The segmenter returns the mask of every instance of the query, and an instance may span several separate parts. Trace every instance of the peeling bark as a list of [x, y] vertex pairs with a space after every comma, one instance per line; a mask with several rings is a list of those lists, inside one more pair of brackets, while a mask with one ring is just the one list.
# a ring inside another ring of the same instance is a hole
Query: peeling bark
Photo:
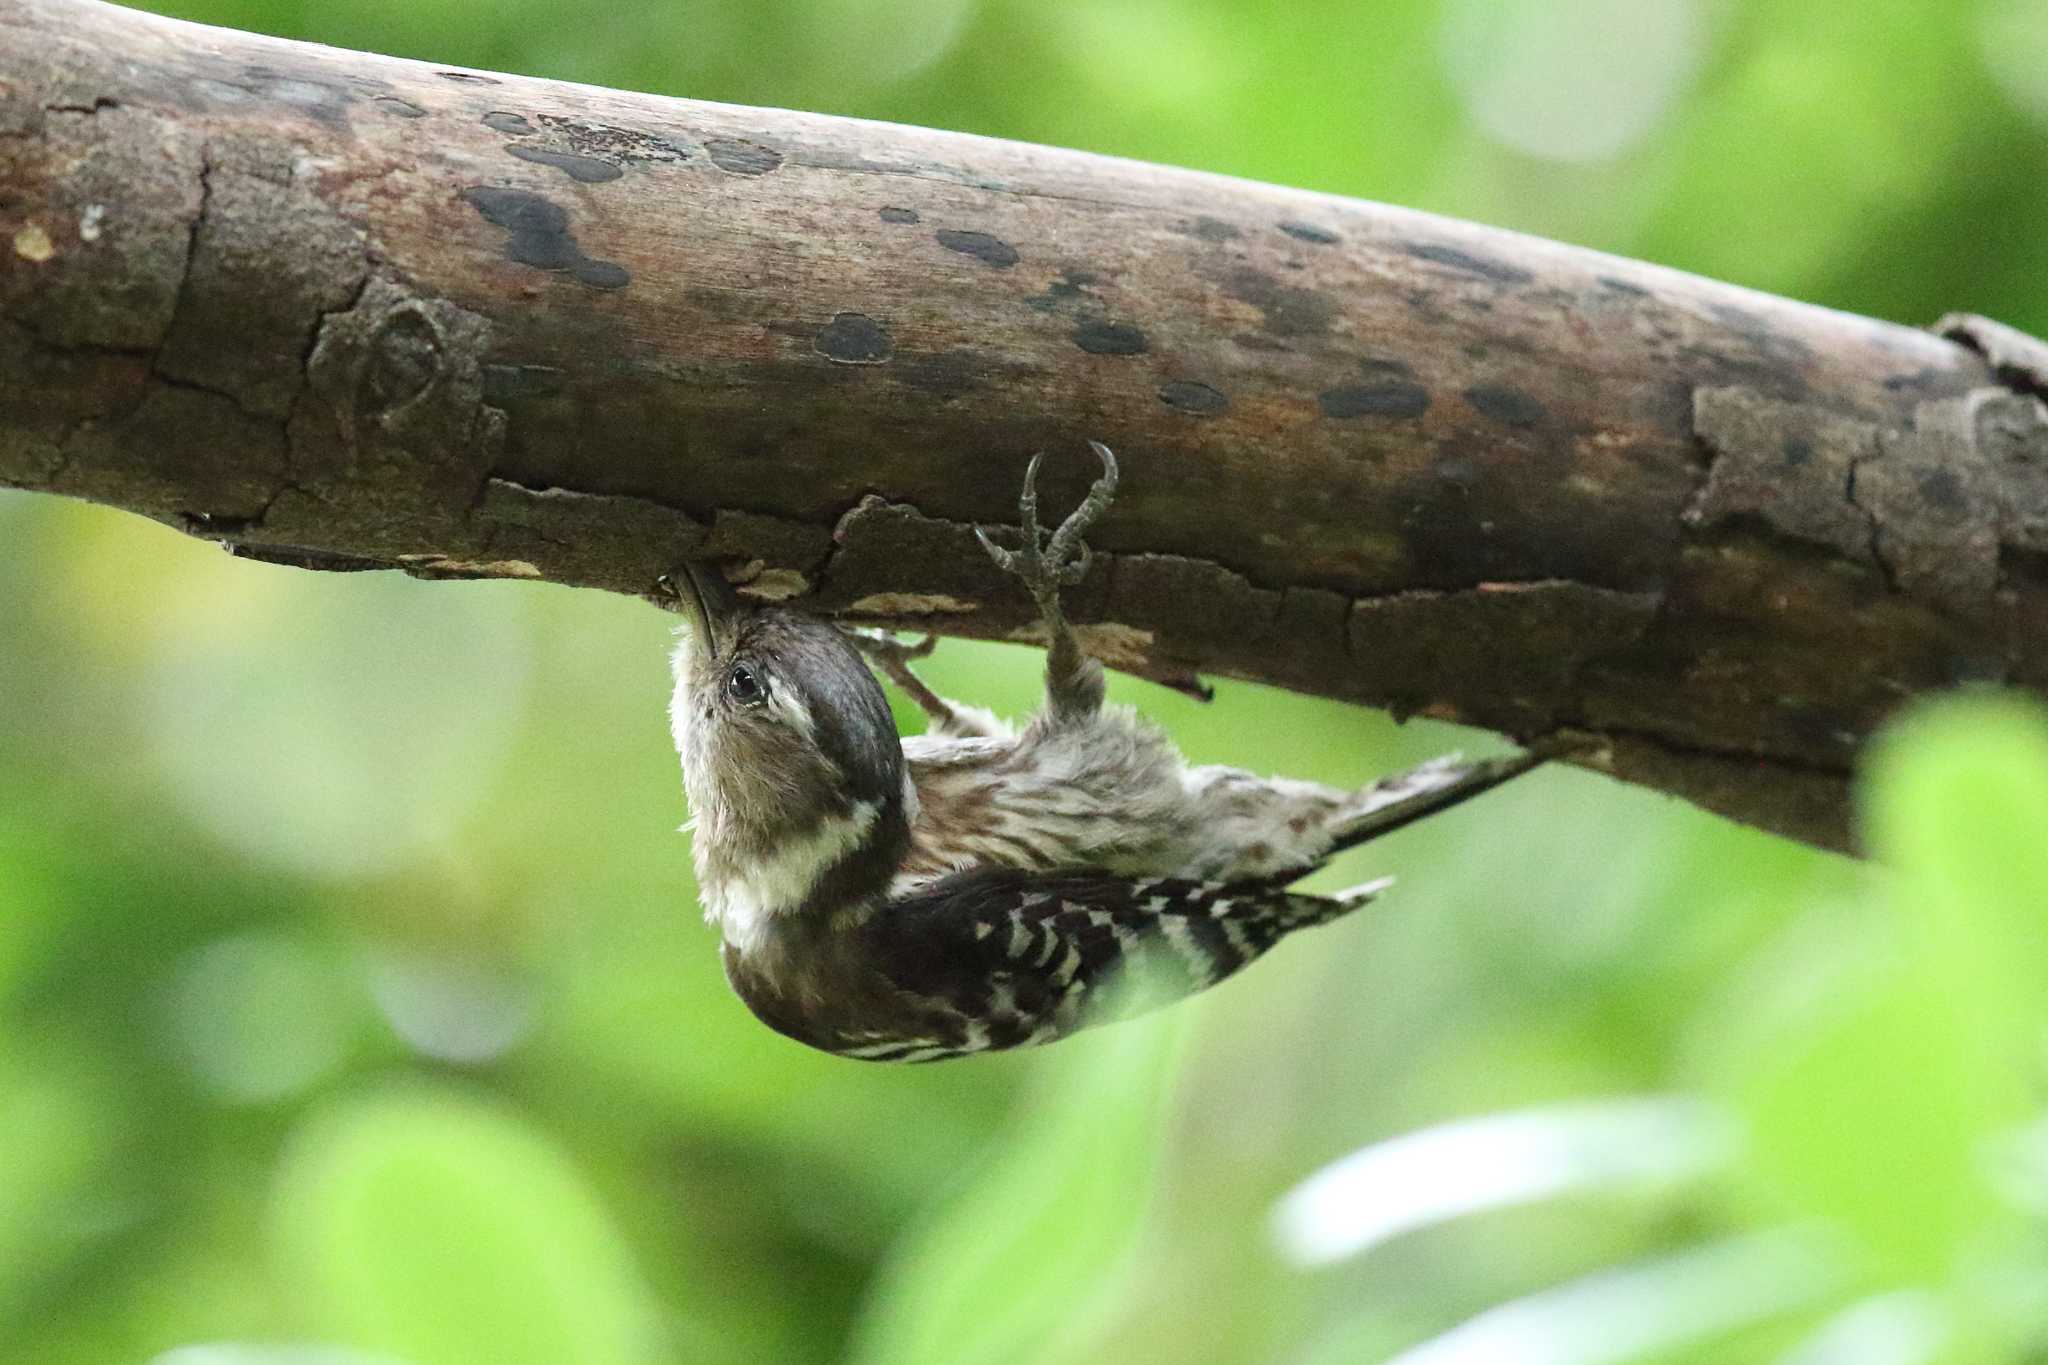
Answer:
[[1031, 638], [1030, 604], [972, 543], [974, 523], [1010, 521], [1024, 457], [1048, 448], [1047, 505], [1076, 499], [1092, 473], [1085, 438], [1116, 447], [1126, 479], [1071, 608], [1091, 647], [1116, 666], [1186, 688], [1202, 670], [1534, 736], [1574, 731], [1605, 742], [1592, 763], [1766, 828], [1833, 847], [1846, 845], [1845, 777], [1858, 743], [1911, 695], [1979, 678], [2039, 688], [2048, 663], [2048, 347], [1992, 322], [1954, 317], [1925, 332], [1800, 305], [1633, 262], [1387, 207], [1043, 148], [823, 117], [693, 103], [375, 57], [191, 26], [79, 0], [0, 0], [0, 483], [105, 501], [285, 564], [530, 577], [641, 594], [682, 556], [719, 558], [744, 591], [858, 619], [1003, 640]]

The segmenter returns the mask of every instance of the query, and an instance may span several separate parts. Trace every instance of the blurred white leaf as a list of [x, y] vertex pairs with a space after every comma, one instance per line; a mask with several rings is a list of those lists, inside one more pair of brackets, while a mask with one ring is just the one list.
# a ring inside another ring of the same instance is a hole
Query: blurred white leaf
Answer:
[[1980, 58], [2006, 98], [2038, 124], [2048, 124], [2048, 64], [2048, 11], [2035, 0], [1988, 0], [1978, 12], [1975, 27]]
[[226, 843], [253, 857], [296, 872], [343, 878], [389, 873], [445, 840], [471, 816], [497, 775], [523, 718], [531, 641], [522, 589], [510, 584], [431, 585], [393, 574], [315, 575], [220, 558], [217, 571], [197, 583], [213, 591], [183, 602], [181, 626], [152, 635], [144, 689], [158, 764], [170, 793]]
[[1833, 1276], [1807, 1239], [1782, 1231], [1752, 1235], [1590, 1276], [1493, 1308], [1395, 1357], [1389, 1365], [1606, 1365], [1664, 1351], [1765, 1320], [1811, 1302], [1826, 1291]]
[[975, 10], [974, 0], [814, 0], [792, 10], [792, 20], [803, 76], [852, 91], [880, 86], [914, 75], [946, 56], [968, 26]]
[[1995, 1188], [2016, 1206], [2035, 1216], [2048, 1216], [2048, 1116], [1992, 1140], [1985, 1153]]
[[235, 1104], [268, 1104], [300, 1094], [332, 1072], [345, 1058], [353, 1025], [351, 1005], [329, 964], [298, 938], [274, 934], [249, 934], [216, 940], [188, 954], [167, 986], [164, 1003], [167, 1038], [180, 1061], [216, 1097]]
[[371, 995], [395, 1032], [418, 1053], [444, 1061], [472, 1066], [495, 1060], [523, 1039], [532, 1025], [533, 998], [528, 984], [481, 961], [392, 950], [372, 955], [365, 968]]
[[1705, 25], [1691, 0], [1455, 0], [1445, 7], [1442, 53], [1447, 76], [1462, 98], [1470, 118], [1492, 139], [1532, 156], [1564, 161], [1598, 161], [1630, 151], [1664, 122], [1691, 83], [1706, 48]]
[[1717, 1110], [1687, 1097], [1645, 1097], [1569, 1104], [1457, 1121], [1381, 1142], [1325, 1167], [1291, 1191], [1275, 1209], [1274, 1234], [1285, 1256], [1304, 1266], [1319, 1265], [1361, 1253], [1402, 1233], [1476, 1212], [1524, 1204], [1574, 1191], [1624, 1184], [1652, 1184], [1686, 1180], [1725, 1163], [1735, 1148], [1731, 1126]]
[[1906, 1291], [1865, 1299], [1826, 1319], [1819, 1328], [1780, 1359], [1779, 1365], [1916, 1365], [1934, 1359], [1947, 1334], [1943, 1311], [1934, 1296], [1923, 1291]]
[[314, 1344], [259, 1344], [216, 1342], [177, 1347], [152, 1357], [148, 1365], [409, 1365], [398, 1357], [361, 1352], [338, 1346]]

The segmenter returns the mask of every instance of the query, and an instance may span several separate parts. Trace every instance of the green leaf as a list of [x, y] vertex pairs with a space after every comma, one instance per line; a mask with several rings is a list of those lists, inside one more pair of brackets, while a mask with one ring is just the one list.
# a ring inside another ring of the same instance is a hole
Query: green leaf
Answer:
[[1154, 1015], [1065, 1041], [1046, 1059], [1052, 1084], [1009, 1143], [919, 1231], [908, 1236], [888, 1268], [850, 1358], [861, 1365], [994, 1365], [1029, 1358], [1116, 1284], [1116, 1271], [1144, 1208], [1158, 1149], [1162, 1099], [1176, 1024], [1171, 1016]]
[[1894, 871], [1894, 901], [1920, 949], [1965, 992], [1973, 1012], [1997, 1012], [2006, 1027], [2020, 1028], [2042, 1017], [2048, 982], [2048, 712], [2017, 696], [1985, 693], [1949, 698], [1914, 712], [1883, 740], [1872, 757], [1865, 797], [1867, 839], [1874, 854]]
[[403, 1088], [340, 1103], [298, 1134], [279, 1175], [272, 1213], [285, 1282], [300, 1289], [319, 1333], [421, 1365], [580, 1365], [619, 1365], [660, 1360], [650, 1304], [617, 1232], [569, 1158], [504, 1112], [436, 1090]]
[[2033, 706], [1987, 695], [1946, 700], [1914, 713], [1877, 747], [1864, 796], [1871, 847], [1886, 865], [1864, 902], [1836, 918], [1826, 937], [1805, 936], [1797, 952], [1780, 955], [1779, 976], [1805, 995], [1800, 1008], [1745, 1034], [1731, 1083], [1752, 1130], [1751, 1190], [1776, 1213], [1819, 1215], [1850, 1235], [1879, 1284], [1942, 1284], [2012, 1227], [1987, 1177], [1986, 1146], [2028, 1116], [2048, 957], [2041, 917], [2048, 905], [2048, 726]]

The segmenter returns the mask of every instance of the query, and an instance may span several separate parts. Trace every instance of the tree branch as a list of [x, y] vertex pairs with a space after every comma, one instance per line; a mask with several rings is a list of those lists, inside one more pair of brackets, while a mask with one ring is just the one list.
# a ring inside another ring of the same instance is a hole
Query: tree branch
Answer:
[[1835, 847], [1846, 842], [1844, 779], [1857, 743], [1909, 695], [1973, 678], [2040, 686], [2048, 647], [2048, 431], [2040, 344], [1971, 318], [1922, 333], [1588, 252], [1383, 206], [1039, 147], [802, 114], [711, 105], [419, 64], [198, 27], [78, 0], [0, 0], [0, 483], [101, 500], [288, 563], [524, 576], [641, 593], [682, 555], [723, 557], [751, 590], [850, 617], [991, 638], [1020, 638], [1031, 608], [971, 542], [972, 523], [1010, 521], [1024, 455], [1048, 448], [1047, 504], [1074, 500], [1093, 473], [1084, 438], [1118, 448], [1126, 478], [1072, 612], [1107, 662], [1172, 683], [1204, 670], [1530, 735], [1579, 730], [1605, 738], [1608, 769], [1766, 828]]

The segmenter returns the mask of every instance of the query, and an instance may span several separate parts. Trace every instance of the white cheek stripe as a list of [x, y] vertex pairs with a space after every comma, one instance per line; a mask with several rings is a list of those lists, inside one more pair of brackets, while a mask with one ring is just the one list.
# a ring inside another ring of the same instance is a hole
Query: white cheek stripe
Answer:
[[769, 707], [808, 741], [814, 734], [814, 718], [802, 697], [792, 691], [771, 689]]
[[746, 871], [707, 889], [707, 903], [727, 942], [744, 955], [760, 946], [775, 916], [798, 908], [820, 877], [864, 839], [879, 815], [879, 802], [857, 803], [848, 815], [828, 820], [814, 833], [788, 842], [753, 863]]

